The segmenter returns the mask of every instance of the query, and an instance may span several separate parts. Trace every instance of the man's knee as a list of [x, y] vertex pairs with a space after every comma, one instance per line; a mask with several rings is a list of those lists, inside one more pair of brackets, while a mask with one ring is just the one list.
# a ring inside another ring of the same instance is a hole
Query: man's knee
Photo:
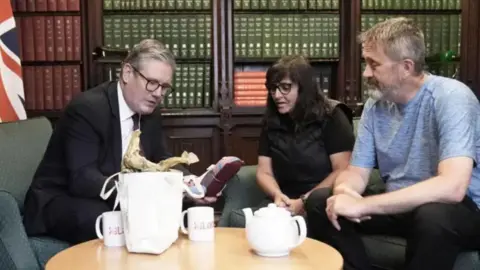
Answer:
[[414, 235], [418, 236], [427, 237], [435, 237], [444, 236], [445, 232], [452, 229], [452, 212], [454, 209], [453, 205], [449, 204], [439, 203], [428, 203], [421, 206], [414, 210], [413, 215], [413, 222], [412, 227]]
[[308, 198], [306, 202], [305, 209], [307, 212], [307, 214], [312, 212], [313, 211], [317, 211], [320, 209], [322, 212], [325, 208], [327, 199], [331, 196], [332, 192], [331, 188], [320, 188], [322, 189], [317, 189], [312, 192], [308, 197]]

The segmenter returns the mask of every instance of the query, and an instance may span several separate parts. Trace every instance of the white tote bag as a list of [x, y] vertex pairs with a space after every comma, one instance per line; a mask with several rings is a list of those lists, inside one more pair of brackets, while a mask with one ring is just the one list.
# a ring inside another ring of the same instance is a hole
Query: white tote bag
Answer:
[[[183, 197], [183, 191], [186, 191], [192, 198], [201, 198], [205, 194], [193, 194], [188, 187], [184, 184], [182, 172], [141, 172], [137, 173], [118, 173], [108, 178], [105, 182], [100, 195], [103, 199], [107, 199], [116, 187], [117, 191], [117, 196], [114, 209], [120, 204], [127, 250], [134, 253], [138, 253], [161, 254], [167, 249], [177, 240], [179, 231]], [[107, 192], [105, 190], [108, 183], [117, 174], [119, 181], [115, 183], [115, 187]]]

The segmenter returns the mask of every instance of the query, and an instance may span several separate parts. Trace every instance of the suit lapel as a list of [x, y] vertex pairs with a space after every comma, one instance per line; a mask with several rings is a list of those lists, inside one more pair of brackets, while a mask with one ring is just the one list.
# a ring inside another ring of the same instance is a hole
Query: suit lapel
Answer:
[[112, 114], [111, 124], [112, 128], [112, 139], [113, 143], [112, 150], [113, 157], [114, 171], [116, 172], [120, 171], [121, 167], [122, 151], [121, 128], [119, 118], [119, 108], [118, 99], [117, 82], [109, 84], [107, 91], [108, 96]]

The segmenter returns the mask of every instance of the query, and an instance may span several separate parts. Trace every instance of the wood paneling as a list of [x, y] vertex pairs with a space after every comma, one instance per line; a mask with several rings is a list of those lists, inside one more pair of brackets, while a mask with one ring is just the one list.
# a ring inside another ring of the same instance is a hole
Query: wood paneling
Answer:
[[200, 161], [190, 166], [189, 169], [194, 174], [199, 175], [203, 173], [208, 166], [215, 163], [220, 158], [220, 154], [218, 150], [219, 140], [219, 129], [215, 127], [195, 127], [191, 128], [166, 128], [167, 138], [167, 145], [170, 152], [176, 156], [179, 156], [184, 151], [192, 152], [196, 154]]

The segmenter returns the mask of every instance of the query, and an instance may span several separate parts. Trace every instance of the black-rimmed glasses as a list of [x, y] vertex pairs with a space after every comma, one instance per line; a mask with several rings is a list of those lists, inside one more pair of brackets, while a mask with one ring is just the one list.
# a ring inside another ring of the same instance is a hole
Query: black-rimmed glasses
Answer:
[[276, 92], [277, 88], [279, 90], [281, 94], [286, 95], [291, 91], [292, 87], [292, 83], [279, 82], [281, 83], [271, 84], [267, 84], [266, 87], [271, 95], [273, 96]]
[[132, 65], [130, 65], [135, 72], [136, 72], [143, 78], [147, 81], [145, 88], [147, 91], [152, 92], [156, 91], [160, 86], [161, 88], [161, 92], [162, 96], [167, 96], [173, 92], [175, 92], [174, 91], [173, 87], [169, 84], [166, 83], [164, 84], [159, 83], [158, 81], [149, 79], [142, 74], [139, 70]]

